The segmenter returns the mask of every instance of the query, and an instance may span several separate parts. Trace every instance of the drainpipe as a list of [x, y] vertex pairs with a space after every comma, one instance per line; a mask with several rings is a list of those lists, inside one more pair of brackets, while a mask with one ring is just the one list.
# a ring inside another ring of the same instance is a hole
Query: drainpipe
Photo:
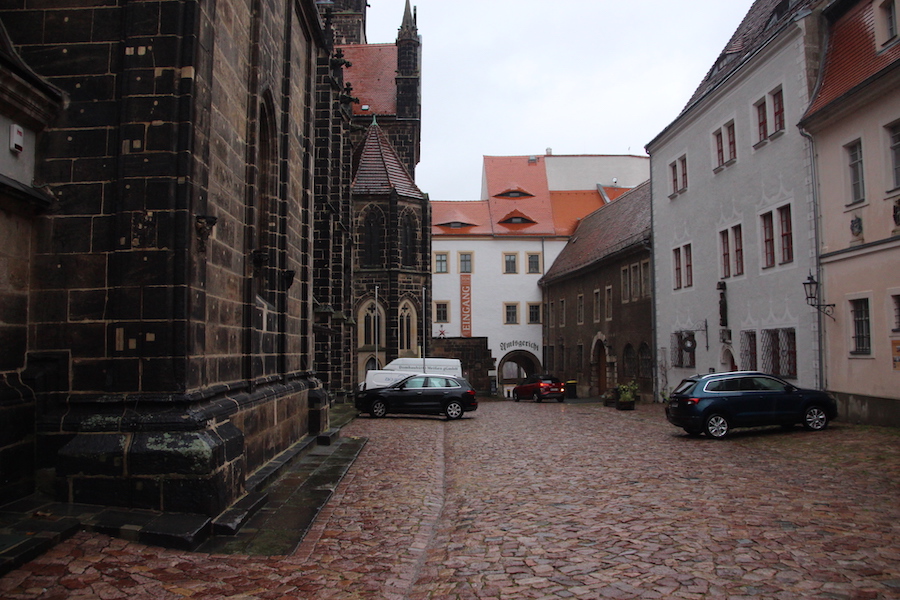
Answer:
[[[820, 261], [820, 230], [819, 223], [820, 217], [818, 193], [818, 179], [815, 141], [812, 135], [798, 124], [798, 129], [802, 136], [808, 140], [810, 166], [814, 237], [814, 259], [816, 272], [815, 277], [819, 284], [823, 299], [825, 290]], [[817, 322], [817, 347], [818, 359], [817, 387], [823, 390], [826, 388], [825, 373], [825, 360], [826, 354], [824, 349], [825, 333], [824, 329], [826, 325], [822, 311], [816, 310]]]

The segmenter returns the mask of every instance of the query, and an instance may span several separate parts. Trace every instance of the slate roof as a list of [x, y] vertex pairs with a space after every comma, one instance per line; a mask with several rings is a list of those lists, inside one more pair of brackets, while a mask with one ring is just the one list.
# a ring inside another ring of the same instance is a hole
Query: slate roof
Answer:
[[[343, 45], [336, 46], [343, 51], [344, 57], [352, 65], [344, 70], [344, 80], [352, 85], [352, 95], [361, 101], [352, 105], [353, 114], [397, 115], [396, 105], [397, 91], [396, 83], [397, 71], [397, 45], [392, 43], [388, 44]], [[362, 106], [369, 106], [369, 110], [363, 110]]]
[[417, 186], [382, 129], [374, 122], [368, 129], [360, 151], [357, 170], [351, 185], [351, 193], [355, 195], [389, 195], [394, 189], [399, 196], [425, 200], [425, 196]]
[[651, 226], [651, 186], [649, 180], [622, 194], [616, 201], [606, 205], [583, 218], [574, 233], [549, 270], [540, 280], [543, 285], [564, 278], [590, 266], [619, 251], [650, 240]]
[[873, 7], [871, 2], [860, 1], [847, 8], [845, 3], [836, 6], [839, 12], [831, 15], [834, 20], [831, 29], [818, 89], [804, 119], [811, 117], [886, 71], [900, 66], [900, 42], [895, 42], [883, 49], [876, 46], [875, 23], [872, 14]]
[[686, 112], [733, 73], [738, 70], [745, 60], [763, 46], [799, 13], [822, 0], [756, 0], [751, 7], [712, 67], [697, 88], [679, 117]]

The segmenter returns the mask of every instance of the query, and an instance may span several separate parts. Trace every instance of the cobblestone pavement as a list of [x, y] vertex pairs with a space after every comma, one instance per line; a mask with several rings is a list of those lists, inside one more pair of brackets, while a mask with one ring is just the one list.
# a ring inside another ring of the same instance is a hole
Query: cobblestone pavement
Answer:
[[0, 599], [122, 598], [143, 599], [381, 599], [388, 600], [672, 598], [806, 598], [839, 599], [900, 598], [900, 431], [835, 423], [825, 432], [766, 430], [739, 431], [725, 442], [688, 437], [666, 423], [660, 405], [640, 406], [635, 412], [619, 412], [599, 404], [483, 402], [478, 411], [457, 422], [428, 417], [358, 418], [344, 429], [343, 436], [368, 436], [369, 442], [296, 553], [287, 557], [224, 556], [163, 550], [93, 534], [79, 534], [21, 569], [0, 578]]

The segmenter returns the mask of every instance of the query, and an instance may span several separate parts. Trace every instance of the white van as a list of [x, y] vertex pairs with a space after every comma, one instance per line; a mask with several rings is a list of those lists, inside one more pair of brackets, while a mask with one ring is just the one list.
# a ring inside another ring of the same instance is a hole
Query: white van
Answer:
[[441, 374], [459, 377], [463, 377], [460, 359], [436, 358], [398, 358], [384, 366], [384, 370], [397, 371], [404, 371], [408, 373], [430, 373]]
[[394, 370], [370, 370], [366, 372], [365, 381], [359, 385], [360, 391], [370, 389], [386, 387], [395, 382], [410, 376], [410, 372]]

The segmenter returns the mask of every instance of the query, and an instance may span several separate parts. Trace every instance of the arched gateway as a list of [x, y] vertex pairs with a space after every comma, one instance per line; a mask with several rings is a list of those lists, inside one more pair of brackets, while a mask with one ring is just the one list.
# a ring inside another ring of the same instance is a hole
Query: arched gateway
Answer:
[[511, 395], [512, 388], [519, 384], [524, 378], [532, 374], [539, 373], [542, 368], [540, 360], [530, 352], [522, 350], [516, 350], [505, 355], [500, 361], [498, 372], [499, 388], [504, 397]]

